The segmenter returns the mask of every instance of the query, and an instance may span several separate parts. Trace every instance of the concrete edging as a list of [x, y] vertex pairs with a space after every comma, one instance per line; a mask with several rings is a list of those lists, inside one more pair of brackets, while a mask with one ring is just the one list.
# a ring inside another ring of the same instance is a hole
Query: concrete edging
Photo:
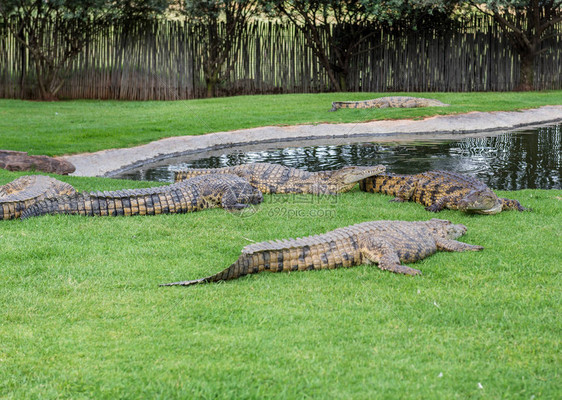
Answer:
[[60, 157], [77, 166], [73, 176], [109, 176], [119, 171], [150, 162], [186, 154], [242, 145], [316, 139], [363, 137], [367, 141], [372, 140], [387, 141], [398, 135], [443, 134], [464, 134], [503, 130], [510, 130], [535, 125], [562, 122], [562, 105], [557, 105], [519, 111], [503, 112], [474, 112], [463, 114], [428, 117], [422, 120], [389, 120], [358, 123], [304, 125], [288, 126], [284, 127], [272, 126], [193, 136], [184, 136], [161, 139], [147, 144], [131, 148], [115, 149]]

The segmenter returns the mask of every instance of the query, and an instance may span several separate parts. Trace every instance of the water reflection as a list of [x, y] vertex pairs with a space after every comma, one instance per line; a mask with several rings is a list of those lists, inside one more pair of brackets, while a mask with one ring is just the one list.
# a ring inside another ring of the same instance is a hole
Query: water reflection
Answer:
[[206, 158], [194, 159], [173, 164], [154, 167], [145, 166], [120, 175], [121, 178], [163, 181], [173, 181], [173, 171], [185, 168], [214, 168], [256, 162], [269, 162], [314, 171], [340, 168], [345, 165], [368, 165], [381, 164], [386, 165], [389, 172], [398, 173], [415, 173], [427, 170], [440, 169], [460, 172], [479, 178], [493, 188], [505, 190], [513, 190], [529, 188], [562, 189], [562, 124], [522, 132], [504, 134], [492, 137], [467, 138], [457, 141], [413, 142], [405, 144], [381, 143], [366, 143], [326, 146], [302, 147], [240, 153], [233, 149], [224, 150], [225, 154]]

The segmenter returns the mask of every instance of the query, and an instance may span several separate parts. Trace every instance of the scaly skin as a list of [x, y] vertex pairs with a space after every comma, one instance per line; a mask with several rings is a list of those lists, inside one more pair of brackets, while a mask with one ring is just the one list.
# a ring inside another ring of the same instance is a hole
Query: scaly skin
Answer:
[[445, 208], [481, 214], [496, 214], [504, 210], [514, 210], [523, 211], [527, 210], [516, 200], [500, 198], [486, 185], [477, 179], [452, 172], [442, 171], [430, 171], [412, 175], [404, 175], [386, 174], [368, 178], [360, 182], [360, 189], [367, 192], [380, 193], [396, 196], [392, 201], [402, 202], [413, 201], [426, 206], [426, 211], [438, 212]]
[[4, 186], [0, 186], [0, 220], [4, 220], [18, 218], [25, 209], [46, 198], [62, 195], [72, 195], [76, 190], [69, 184], [47, 176], [39, 175], [27, 175], [18, 178]]
[[236, 175], [248, 180], [250, 184], [264, 193], [293, 194], [336, 194], [346, 192], [352, 189], [358, 181], [367, 177], [385, 172], [385, 167], [381, 165], [370, 167], [349, 166], [335, 171], [309, 172], [276, 164], [262, 163], [255, 163], [214, 169], [192, 169], [176, 172], [175, 177], [176, 182], [200, 175], [214, 173], [224, 173]]
[[480, 251], [483, 247], [459, 242], [455, 240], [467, 231], [464, 225], [455, 225], [445, 220], [433, 219], [429, 221], [408, 222], [404, 221], [371, 221], [337, 229], [324, 234], [294, 239], [257, 243], [244, 247], [241, 255], [231, 266], [216, 274], [203, 278], [166, 284], [160, 286], [185, 286], [234, 279], [249, 274], [258, 273], [264, 271], [279, 272], [330, 269], [342, 267], [350, 267], [367, 263], [377, 263], [380, 269], [408, 275], [418, 275], [420, 271], [401, 264], [414, 262], [427, 257], [438, 251]]
[[357, 109], [380, 108], [406, 108], [429, 107], [444, 107], [449, 105], [433, 99], [420, 98], [404, 96], [392, 96], [390, 97], [383, 97], [371, 100], [361, 101], [351, 101], [333, 102], [331, 111], [336, 111], [341, 108], [353, 108]]
[[198, 177], [171, 185], [144, 189], [133, 189], [104, 192], [83, 192], [68, 196], [60, 196], [39, 202], [25, 210], [21, 215], [21, 219], [48, 214], [78, 214], [86, 216], [150, 215], [193, 212], [209, 208], [221, 207], [230, 210], [240, 210], [251, 204], [259, 204], [263, 198], [261, 192], [252, 187], [247, 181], [237, 176], [226, 175], [210, 175]]

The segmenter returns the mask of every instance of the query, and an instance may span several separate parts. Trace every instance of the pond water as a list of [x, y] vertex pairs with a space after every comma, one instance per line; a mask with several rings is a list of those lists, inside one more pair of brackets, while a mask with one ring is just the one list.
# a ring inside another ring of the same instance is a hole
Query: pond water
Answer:
[[174, 171], [189, 168], [215, 168], [257, 162], [268, 162], [313, 171], [336, 169], [346, 165], [371, 165], [382, 164], [386, 166], [388, 172], [409, 174], [438, 169], [460, 172], [480, 179], [493, 188], [501, 190], [514, 190], [530, 188], [549, 189], [562, 189], [562, 125], [552, 125], [529, 130], [507, 133], [486, 137], [468, 137], [458, 140], [444, 140], [393, 142], [369, 142], [296, 147], [275, 148], [260, 150], [233, 148], [170, 159], [124, 172], [114, 177], [138, 180], [166, 181], [173, 182]]

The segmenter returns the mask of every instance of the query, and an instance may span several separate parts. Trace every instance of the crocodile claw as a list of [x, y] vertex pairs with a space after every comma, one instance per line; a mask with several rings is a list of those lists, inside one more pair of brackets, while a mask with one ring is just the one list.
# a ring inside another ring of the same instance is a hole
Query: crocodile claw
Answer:
[[236, 204], [228, 206], [227, 210], [231, 211], [240, 210], [241, 210], [248, 207], [249, 205], [250, 204], [237, 203]]
[[436, 213], [441, 211], [442, 209], [443, 208], [435, 204], [433, 204], [433, 205], [425, 207], [425, 210]]

